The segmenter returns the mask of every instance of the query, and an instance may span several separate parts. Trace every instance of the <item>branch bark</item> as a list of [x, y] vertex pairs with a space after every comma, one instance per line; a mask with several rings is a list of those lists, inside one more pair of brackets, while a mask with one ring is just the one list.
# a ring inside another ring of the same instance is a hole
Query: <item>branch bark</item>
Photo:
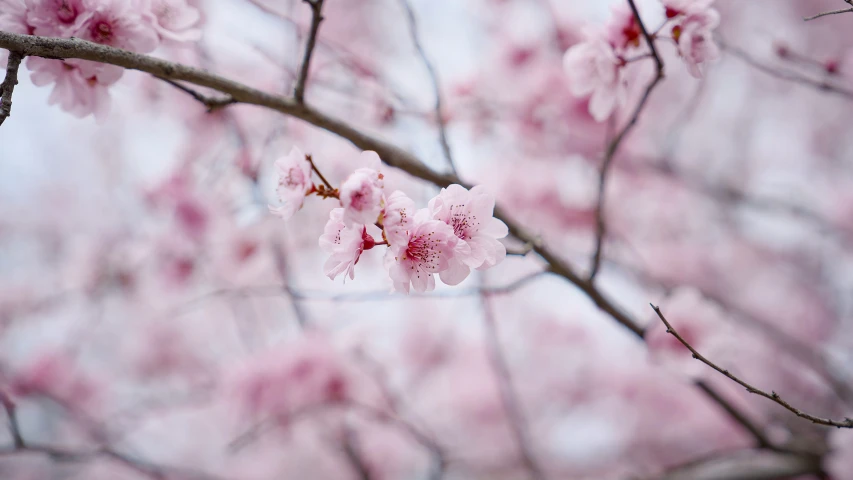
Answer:
[[14, 89], [18, 82], [17, 75], [20, 64], [24, 56], [21, 52], [14, 50], [10, 50], [7, 65], [6, 74], [4, 80], [0, 86], [0, 126], [11, 115], [12, 97]]
[[312, 55], [316, 45], [317, 36], [320, 24], [323, 20], [322, 13], [322, 8], [324, 0], [302, 0], [311, 7], [312, 15], [312, 19], [310, 28], [307, 39], [302, 62], [294, 89], [294, 97], [297, 102], [304, 103], [304, 94]]

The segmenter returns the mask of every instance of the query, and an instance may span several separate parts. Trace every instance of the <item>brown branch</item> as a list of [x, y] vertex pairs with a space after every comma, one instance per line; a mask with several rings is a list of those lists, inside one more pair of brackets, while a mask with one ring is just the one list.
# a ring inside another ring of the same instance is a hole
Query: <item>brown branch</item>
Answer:
[[600, 173], [598, 199], [596, 209], [596, 244], [592, 259], [590, 272], [588, 276], [588, 283], [593, 282], [600, 268], [606, 233], [606, 225], [604, 215], [606, 183], [609, 171], [618, 150], [626, 137], [636, 124], [654, 89], [664, 79], [664, 64], [657, 50], [652, 37], [649, 33], [640, 16], [634, 0], [627, 0], [634, 17], [650, 50], [650, 54], [656, 64], [655, 75], [647, 85], [629, 120], [612, 140], [606, 149]]
[[[75, 39], [53, 38], [17, 34], [0, 31], [0, 48], [18, 50], [30, 55], [48, 58], [75, 58], [120, 66], [129, 69], [142, 71], [158, 77], [178, 80], [213, 89], [231, 96], [235, 103], [262, 106], [302, 120], [344, 138], [360, 149], [375, 151], [386, 164], [404, 171], [416, 177], [442, 187], [454, 184], [472, 187], [451, 173], [442, 173], [434, 171], [413, 155], [397, 146], [366, 134], [345, 122], [330, 116], [294, 99], [267, 93], [203, 70], [90, 42]], [[595, 305], [637, 336], [643, 338], [643, 327], [581, 276], [553, 250], [539, 241], [537, 236], [525, 230], [522, 226], [511, 219], [502, 208], [496, 207], [495, 216], [505, 222], [511, 234], [523, 242], [531, 242], [534, 251], [548, 263], [552, 272], [564, 278], [584, 292]]]
[[776, 480], [784, 478], [799, 478], [805, 475], [816, 475], [820, 476], [823, 472], [820, 463], [820, 459], [811, 455], [788, 452], [773, 452], [766, 450], [740, 449], [733, 451], [716, 453], [706, 457], [677, 466], [658, 476], [656, 480]]
[[727, 44], [721, 39], [717, 37], [717, 41], [721, 49], [730, 53], [755, 68], [769, 75], [779, 79], [810, 87], [820, 91], [838, 95], [848, 99], [853, 99], [853, 91], [830, 83], [823, 80], [817, 80], [792, 71], [774, 68], [759, 61], [743, 50], [735, 46]]
[[729, 372], [729, 370], [721, 368], [702, 355], [683, 338], [668, 321], [657, 306], [650, 304], [667, 329], [666, 331], [671, 334], [692, 353], [693, 357], [743, 387], [750, 393], [764, 397], [776, 403], [799, 417], [810, 421], [816, 424], [841, 428], [853, 428], [853, 419], [847, 418], [843, 420], [839, 421], [814, 416], [795, 408], [774, 391], [768, 393], [755, 387]]
[[439, 79], [436, 69], [428, 57], [420, 41], [418, 31], [417, 23], [414, 12], [409, 0], [399, 0], [405, 10], [411, 38], [421, 60], [428, 72], [434, 92], [435, 100], [434, 111], [439, 132], [439, 139], [443, 153], [454, 175], [458, 175], [446, 132], [446, 123], [443, 111], [443, 102]]
[[20, 64], [24, 57], [20, 51], [10, 50], [8, 59], [5, 78], [0, 87], [0, 126], [4, 123], [5, 119], [11, 115], [12, 99], [13, 92], [15, 87], [18, 83], [17, 75]]
[[302, 0], [310, 6], [312, 13], [312, 20], [305, 48], [302, 62], [294, 89], [293, 96], [297, 103], [304, 103], [304, 94], [312, 56], [316, 43], [318, 30], [323, 18], [321, 12], [324, 0]]
[[536, 461], [533, 455], [521, 404], [514, 390], [512, 377], [501, 347], [495, 317], [489, 299], [485, 294], [481, 296], [484, 318], [484, 324], [488, 349], [488, 355], [499, 391], [500, 399], [507, 417], [508, 425], [514, 436], [522, 463], [529, 472], [534, 480], [542, 480], [546, 478], [543, 471]]
[[[829, 11], [817, 14], [809, 17], [805, 17], [803, 21], [809, 21], [826, 16], [853, 12], [853, 8], [849, 8], [843, 9], [833, 11]], [[853, 6], [853, 0], [843, 0], [851, 6]]]

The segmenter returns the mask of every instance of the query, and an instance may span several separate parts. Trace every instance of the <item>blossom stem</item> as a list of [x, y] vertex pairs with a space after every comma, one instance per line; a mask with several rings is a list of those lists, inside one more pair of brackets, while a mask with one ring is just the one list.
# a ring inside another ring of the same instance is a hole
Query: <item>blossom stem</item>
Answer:
[[331, 191], [335, 191], [335, 190], [327, 179], [323, 175], [316, 166], [310, 154], [306, 154], [306, 159], [311, 166], [312, 170], [316, 173], [327, 189]]

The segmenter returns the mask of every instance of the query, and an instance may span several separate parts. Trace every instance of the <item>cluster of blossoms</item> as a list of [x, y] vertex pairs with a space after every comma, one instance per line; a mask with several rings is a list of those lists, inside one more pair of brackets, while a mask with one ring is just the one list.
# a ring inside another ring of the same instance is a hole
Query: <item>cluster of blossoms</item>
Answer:
[[[600, 122], [608, 119], [616, 109], [624, 105], [627, 95], [627, 87], [625, 79], [625, 66], [634, 61], [648, 57], [640, 28], [631, 10], [623, 6], [615, 10], [611, 21], [602, 28], [589, 28], [584, 31], [585, 40], [567, 50], [564, 57], [564, 67], [567, 73], [572, 94], [578, 97], [589, 97], [589, 112], [595, 120]], [[678, 54], [684, 61], [691, 75], [701, 79], [704, 66], [719, 56], [719, 50], [713, 40], [713, 31], [719, 24], [719, 14], [712, 6], [713, 0], [662, 0], [666, 19], [664, 25], [649, 34], [653, 41], [663, 38], [671, 40], [676, 46]]]
[[[381, 160], [374, 151], [361, 152], [362, 161], [369, 166], [355, 170], [341, 185], [340, 189], [333, 188], [316, 169], [310, 156], [306, 156], [297, 148], [293, 148], [289, 155], [276, 161], [279, 179], [277, 191], [281, 206], [269, 206], [272, 213], [286, 220], [300, 209], [306, 196], [316, 194], [321, 197], [338, 199], [341, 206], [332, 210], [323, 234], [319, 237], [319, 246], [330, 255], [323, 272], [332, 279], [341, 274], [354, 278], [354, 268], [363, 252], [381, 244], [387, 247], [384, 261], [395, 290], [408, 293], [412, 287], [417, 293], [435, 289], [434, 273], [447, 285], [457, 285], [467, 277], [472, 269], [486, 269], [502, 261], [507, 251], [499, 240], [508, 234], [507, 226], [493, 215], [495, 199], [480, 186], [468, 189], [455, 184], [443, 189], [425, 208], [417, 209], [414, 201], [400, 190], [385, 195], [383, 177], [379, 170]], [[316, 186], [312, 180], [312, 169], [324, 183]]]
[[[149, 53], [164, 43], [177, 43], [199, 40], [201, 33], [197, 26], [201, 17], [199, 10], [191, 4], [192, 0], [0, 0], [0, 30], [24, 34], [54, 37], [72, 37], [140, 53]], [[109, 110], [110, 98], [107, 88], [117, 82], [124, 72], [120, 67], [81, 60], [54, 60], [30, 57], [27, 61], [33, 83], [39, 86], [54, 84], [49, 101], [80, 118], [93, 113], [98, 120], [102, 119]]]

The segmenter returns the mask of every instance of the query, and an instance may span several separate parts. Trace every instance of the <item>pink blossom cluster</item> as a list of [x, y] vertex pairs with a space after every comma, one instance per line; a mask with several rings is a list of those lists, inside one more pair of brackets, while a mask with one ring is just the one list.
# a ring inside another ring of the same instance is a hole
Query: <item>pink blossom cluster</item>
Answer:
[[[50, 37], [71, 37], [140, 53], [149, 53], [164, 43], [197, 41], [201, 35], [198, 24], [202, 15], [190, 0], [0, 0], [0, 30]], [[110, 102], [108, 88], [121, 78], [123, 71], [121, 67], [74, 59], [58, 60], [30, 57], [26, 65], [32, 72], [32, 82], [39, 86], [54, 85], [49, 100], [49, 104], [59, 104], [62, 109], [78, 117], [84, 117], [93, 113], [97, 120], [103, 119], [109, 110]]]
[[383, 176], [379, 171], [381, 160], [375, 151], [361, 152], [361, 161], [369, 166], [355, 170], [342, 183], [339, 190], [327, 185], [314, 185], [311, 172], [316, 169], [310, 157], [305, 155], [297, 148], [276, 162], [278, 177], [277, 193], [281, 206], [269, 206], [272, 213], [286, 220], [301, 208], [306, 196], [314, 194], [339, 200], [341, 206], [332, 210], [319, 243], [322, 250], [330, 255], [324, 267], [324, 273], [332, 280], [342, 273], [354, 280], [354, 270], [363, 252], [379, 245], [387, 246], [384, 262], [395, 290], [409, 293], [411, 287], [418, 292], [432, 291], [435, 287], [434, 273], [447, 285], [457, 285], [470, 275], [471, 269], [485, 269], [500, 263], [506, 255], [506, 249], [499, 240], [508, 234], [507, 226], [494, 216], [495, 198], [480, 185], [469, 189], [455, 183], [446, 187], [423, 208], [417, 208], [415, 202], [400, 190], [385, 195]]
[[[611, 19], [603, 28], [586, 28], [583, 33], [585, 39], [566, 50], [563, 60], [571, 92], [577, 97], [589, 98], [589, 113], [598, 122], [606, 121], [618, 109], [626, 103], [628, 90], [625, 67], [636, 61], [646, 59], [650, 56], [649, 46], [645, 44], [641, 30], [631, 10], [624, 5], [615, 9]], [[653, 42], [666, 38], [673, 42], [680, 57], [685, 63], [690, 74], [697, 78], [701, 78], [708, 63], [719, 57], [719, 49], [713, 41], [713, 31], [719, 24], [719, 14], [712, 6], [713, 0], [662, 0], [666, 18], [665, 23], [655, 30], [648, 32]]]

